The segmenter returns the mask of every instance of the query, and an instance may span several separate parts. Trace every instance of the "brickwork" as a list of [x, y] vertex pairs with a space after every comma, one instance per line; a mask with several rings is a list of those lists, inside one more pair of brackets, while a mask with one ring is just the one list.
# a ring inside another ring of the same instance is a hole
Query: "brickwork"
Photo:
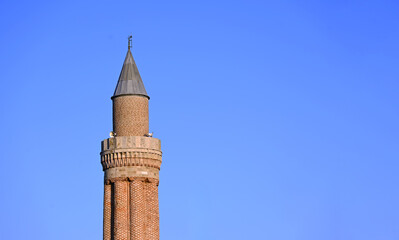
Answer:
[[149, 240], [159, 240], [159, 223], [158, 190], [158, 181], [151, 181], [145, 184], [146, 209], [146, 239]]
[[113, 220], [113, 240], [128, 240], [129, 233], [128, 222], [128, 181], [117, 181], [113, 183], [114, 197], [114, 206], [113, 213], [114, 217]]
[[109, 183], [104, 186], [104, 240], [159, 240], [159, 216], [158, 193], [158, 179], [140, 177], [128, 179], [124, 178], [110, 179]]
[[104, 200], [103, 219], [103, 239], [106, 240], [111, 240], [111, 226], [112, 228], [111, 221], [111, 192], [112, 186], [109, 184], [105, 185], [104, 186]]
[[149, 127], [148, 123], [149, 121], [148, 110], [148, 98], [143, 96], [130, 95], [126, 95], [113, 98], [113, 131], [119, 136], [143, 136], [149, 132]]
[[146, 213], [145, 208], [146, 202], [144, 188], [144, 184], [143, 180], [139, 179], [134, 179], [130, 184], [130, 194], [131, 192], [130, 199], [130, 224], [131, 236], [130, 240], [146, 240], [145, 235], [145, 219]]

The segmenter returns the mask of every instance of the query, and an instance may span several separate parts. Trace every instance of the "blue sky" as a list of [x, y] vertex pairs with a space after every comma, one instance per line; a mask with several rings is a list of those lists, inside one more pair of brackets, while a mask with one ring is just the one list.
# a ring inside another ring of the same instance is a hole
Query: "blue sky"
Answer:
[[173, 1], [1, 1], [0, 6], [0, 77], [2, 88], [0, 111], [2, 131], [1, 147], [0, 239], [22, 239], [102, 239], [102, 216], [103, 174], [100, 163], [100, 143], [112, 129], [111, 99], [127, 49], [127, 36], [133, 34], [133, 53], [150, 98], [150, 129], [162, 142], [164, 155], [159, 190], [162, 240], [247, 239], [297, 240], [369, 240], [399, 240], [399, 162], [399, 67], [399, 3], [392, 1]]

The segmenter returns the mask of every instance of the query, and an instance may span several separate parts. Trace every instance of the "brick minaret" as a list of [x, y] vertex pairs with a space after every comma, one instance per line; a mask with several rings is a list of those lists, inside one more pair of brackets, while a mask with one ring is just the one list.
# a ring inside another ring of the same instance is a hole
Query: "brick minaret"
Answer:
[[113, 104], [113, 136], [101, 142], [101, 162], [104, 172], [104, 205], [103, 240], [159, 240], [159, 220], [158, 193], [159, 173], [162, 155], [159, 139], [153, 138], [149, 136], [148, 104], [149, 98], [130, 50], [130, 38], [129, 47], [112, 100]]

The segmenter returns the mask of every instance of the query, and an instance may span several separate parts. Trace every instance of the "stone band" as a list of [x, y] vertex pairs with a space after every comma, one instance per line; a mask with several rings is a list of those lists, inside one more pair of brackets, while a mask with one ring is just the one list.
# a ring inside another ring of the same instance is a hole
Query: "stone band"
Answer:
[[148, 178], [152, 178], [159, 179], [159, 169], [155, 168], [146, 167], [140, 166], [125, 166], [123, 167], [116, 167], [107, 169], [106, 168], [104, 178], [105, 176], [105, 181], [115, 178], [125, 178], [123, 177], [130, 178], [141, 177]]

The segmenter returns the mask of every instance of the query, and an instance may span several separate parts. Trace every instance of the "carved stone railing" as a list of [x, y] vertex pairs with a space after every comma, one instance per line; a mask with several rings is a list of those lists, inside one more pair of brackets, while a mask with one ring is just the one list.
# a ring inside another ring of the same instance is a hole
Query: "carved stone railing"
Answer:
[[105, 177], [106, 179], [118, 177], [142, 177], [159, 178], [159, 172], [162, 161], [162, 154], [160, 140], [155, 138], [136, 136], [121, 136], [105, 139], [101, 144], [101, 163], [105, 172]]

